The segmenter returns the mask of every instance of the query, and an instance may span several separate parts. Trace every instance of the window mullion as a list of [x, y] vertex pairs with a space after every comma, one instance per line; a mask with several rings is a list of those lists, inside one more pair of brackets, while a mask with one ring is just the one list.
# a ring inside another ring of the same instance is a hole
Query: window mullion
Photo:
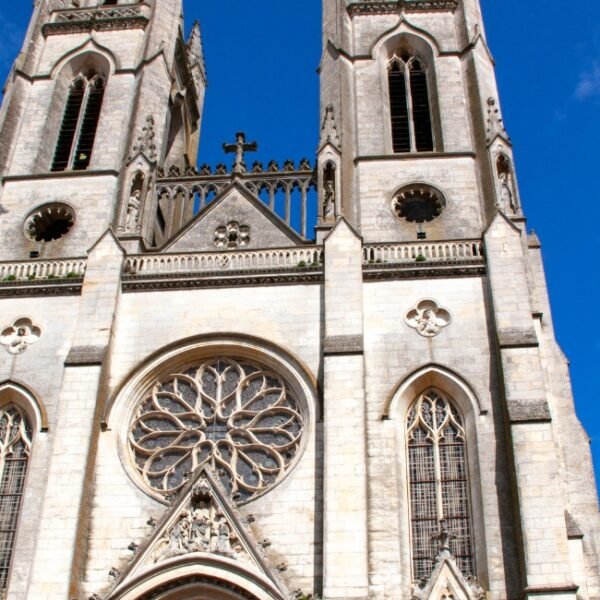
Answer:
[[415, 129], [414, 120], [413, 106], [412, 91], [411, 70], [410, 64], [405, 64], [405, 78], [406, 82], [405, 86], [407, 98], [408, 127], [409, 129], [409, 143], [411, 152], [416, 152], [417, 150]]
[[438, 522], [444, 519], [443, 501], [442, 492], [442, 480], [441, 465], [439, 443], [439, 433], [437, 432], [433, 443], [434, 461], [435, 489]]
[[74, 168], [75, 158], [79, 144], [81, 134], [87, 106], [89, 100], [90, 90], [92, 86], [90, 81], [85, 81], [85, 90], [80, 109], [69, 158], [68, 166], [69, 170]]

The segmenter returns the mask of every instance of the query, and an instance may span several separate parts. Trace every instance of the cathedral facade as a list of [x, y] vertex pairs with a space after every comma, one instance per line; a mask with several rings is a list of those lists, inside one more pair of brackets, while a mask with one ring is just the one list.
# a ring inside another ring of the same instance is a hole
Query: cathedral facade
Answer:
[[575, 415], [567, 362], [555, 341], [538, 238], [527, 232], [510, 141], [503, 122], [494, 71], [478, 0], [323, 0], [320, 139], [316, 158], [263, 164], [248, 159], [256, 145], [241, 132], [224, 147], [228, 164], [197, 166], [206, 76], [199, 25], [185, 38], [181, 0], [36, 0], [25, 42], [10, 75], [0, 113], [0, 597], [12, 600], [280, 600], [316, 598], [370, 600], [600, 600], [600, 520], [588, 439]]

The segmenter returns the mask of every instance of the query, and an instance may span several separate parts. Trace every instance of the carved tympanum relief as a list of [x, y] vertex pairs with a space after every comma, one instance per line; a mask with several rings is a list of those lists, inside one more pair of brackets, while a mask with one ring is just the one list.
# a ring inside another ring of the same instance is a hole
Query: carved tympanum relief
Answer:
[[408, 311], [405, 317], [405, 320], [409, 327], [413, 328], [421, 335], [425, 337], [435, 337], [446, 327], [451, 323], [451, 315], [447, 310], [441, 307], [435, 300], [426, 299], [419, 302], [416, 307]]
[[297, 454], [304, 426], [304, 421], [297, 401], [283, 379], [275, 373], [255, 364], [230, 358], [218, 358], [187, 367], [158, 380], [136, 410], [129, 434], [129, 445], [134, 463], [145, 484], [159, 493], [170, 495], [184, 486], [186, 475], [207, 463], [215, 470], [223, 486], [235, 501], [242, 502], [266, 491], [284, 477]]
[[206, 552], [223, 555], [242, 560], [248, 560], [249, 558], [226, 516], [213, 500], [210, 486], [205, 479], [201, 479], [193, 488], [190, 505], [181, 514], [176, 522], [165, 533], [153, 552], [153, 563], [192, 552]]
[[215, 231], [214, 239], [214, 243], [217, 248], [224, 249], [238, 249], [248, 245], [250, 241], [250, 227], [245, 225], [241, 225], [236, 221], [231, 221], [226, 225], [218, 227]]
[[12, 354], [20, 354], [26, 351], [29, 346], [37, 342], [41, 335], [41, 329], [28, 318], [19, 318], [12, 325], [4, 329], [0, 335], [0, 345], [4, 346], [5, 350]]

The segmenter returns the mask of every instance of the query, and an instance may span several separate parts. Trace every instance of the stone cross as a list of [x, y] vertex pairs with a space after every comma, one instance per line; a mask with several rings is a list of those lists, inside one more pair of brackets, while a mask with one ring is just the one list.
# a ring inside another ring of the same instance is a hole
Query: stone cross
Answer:
[[233, 166], [232, 173], [237, 174], [241, 174], [246, 172], [246, 164], [244, 158], [245, 152], [257, 152], [258, 146], [256, 142], [246, 143], [246, 138], [244, 132], [238, 132], [236, 135], [236, 144], [223, 144], [224, 151], [227, 153], [235, 153], [236, 155], [235, 161]]

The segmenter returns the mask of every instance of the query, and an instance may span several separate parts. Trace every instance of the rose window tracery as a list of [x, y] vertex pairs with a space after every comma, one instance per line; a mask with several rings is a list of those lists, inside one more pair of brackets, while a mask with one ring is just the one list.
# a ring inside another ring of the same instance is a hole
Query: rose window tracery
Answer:
[[297, 401], [285, 381], [277, 374], [247, 361], [228, 358], [217, 358], [181, 370], [157, 381], [135, 411], [129, 434], [129, 445], [137, 469], [146, 484], [159, 493], [170, 494], [178, 491], [185, 484], [187, 475], [205, 463], [210, 465], [234, 500], [243, 502], [267, 490], [285, 475], [297, 454], [304, 426], [302, 415]]

